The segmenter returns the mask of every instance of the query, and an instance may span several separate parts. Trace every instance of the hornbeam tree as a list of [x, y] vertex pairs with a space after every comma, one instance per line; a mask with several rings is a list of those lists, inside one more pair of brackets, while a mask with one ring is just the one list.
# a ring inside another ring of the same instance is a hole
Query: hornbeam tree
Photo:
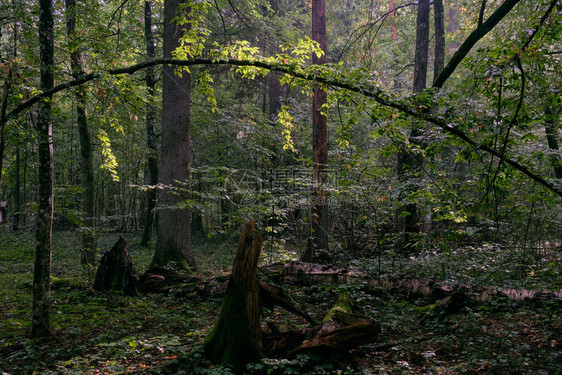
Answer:
[[[187, 189], [178, 187], [177, 181], [188, 184], [189, 180], [190, 168], [190, 89], [191, 81], [190, 76], [186, 71], [176, 74], [172, 65], [163, 65], [161, 153], [159, 171], [159, 182], [167, 187], [161, 191], [159, 201], [160, 205], [159, 210], [158, 233], [156, 249], [152, 262], [153, 266], [164, 266], [170, 262], [174, 262], [184, 268], [196, 265], [191, 250], [191, 211], [181, 205], [187, 197], [181, 193]], [[179, 0], [165, 0], [164, 5], [164, 29], [163, 52], [164, 58], [171, 58], [173, 51], [180, 46], [180, 38], [186, 29], [175, 22], [181, 9]]]
[[[50, 293], [50, 281], [52, 242], [53, 205], [53, 156], [51, 102], [49, 97], [39, 102], [39, 109], [36, 126], [38, 137], [39, 174], [38, 179], [39, 185], [38, 189], [39, 193], [36, 236], [36, 255], [33, 282], [32, 337], [37, 338], [43, 338], [51, 335], [49, 315]], [[40, 0], [39, 5], [40, 12], [39, 17], [40, 77], [40, 89], [45, 92], [53, 88], [54, 84], [54, 36], [52, 6], [52, 0]]]
[[[86, 111], [86, 91], [83, 86], [78, 86], [74, 93], [76, 104], [76, 117], [80, 136], [81, 176], [81, 184], [83, 189], [82, 196], [82, 211], [85, 216], [81, 233], [82, 249], [81, 260], [83, 264], [95, 265], [96, 246], [94, 229], [95, 225], [95, 201], [94, 174], [92, 158], [92, 147], [89, 133], [87, 116]], [[75, 40], [76, 14], [76, 0], [66, 0], [66, 23], [67, 35], [71, 57], [71, 66], [72, 76], [76, 79], [80, 77], [83, 73], [80, 50]]]

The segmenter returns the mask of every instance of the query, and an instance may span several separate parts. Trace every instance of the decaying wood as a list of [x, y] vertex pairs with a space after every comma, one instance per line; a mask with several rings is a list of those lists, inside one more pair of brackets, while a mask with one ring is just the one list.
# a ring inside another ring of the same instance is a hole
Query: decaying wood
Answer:
[[315, 325], [316, 323], [310, 315], [298, 308], [295, 304], [282, 288], [262, 282], [259, 282], [259, 294], [261, 305], [271, 309], [276, 305], [294, 314], [303, 318], [311, 324]]
[[365, 317], [350, 313], [351, 303], [349, 299], [338, 298], [338, 302], [327, 314], [322, 324], [299, 330], [293, 330], [281, 333], [275, 326], [270, 326], [271, 332], [263, 334], [264, 352], [270, 356], [281, 356], [292, 355], [307, 351], [314, 351], [322, 354], [335, 351], [342, 352], [377, 340], [380, 330], [380, 324]]
[[97, 291], [108, 291], [106, 290], [121, 291], [127, 295], [137, 295], [137, 280], [134, 274], [132, 260], [129, 253], [129, 242], [120, 237], [119, 239], [111, 249], [103, 255], [96, 273], [93, 289]]
[[172, 288], [180, 284], [191, 283], [198, 283], [199, 279], [188, 276], [185, 272], [178, 271], [170, 269], [158, 267], [152, 267], [139, 277], [138, 287], [141, 292], [146, 293], [167, 293]]
[[373, 288], [381, 288], [392, 293], [400, 293], [412, 298], [423, 296], [432, 296], [436, 299], [442, 299], [450, 295], [455, 291], [461, 290], [466, 293], [468, 297], [476, 301], [484, 301], [497, 295], [506, 296], [512, 300], [527, 303], [539, 303], [555, 299], [562, 300], [562, 291], [551, 291], [521, 290], [502, 288], [497, 288], [460, 284], [451, 285], [431, 280], [402, 279], [400, 280], [376, 279], [363, 272], [335, 266], [301, 262], [288, 262], [284, 263], [276, 263], [263, 268], [263, 272], [284, 282], [292, 282], [304, 285], [310, 285], [318, 283], [355, 283], [362, 282]]
[[281, 280], [285, 282], [292, 282], [304, 285], [310, 285], [318, 283], [346, 283], [368, 279], [368, 274], [329, 264], [320, 264], [295, 261], [290, 262], [276, 263], [265, 267], [262, 271], [272, 277], [276, 276]]
[[[352, 314], [345, 308], [338, 306], [330, 311], [322, 324], [316, 324], [301, 330], [283, 332], [272, 323], [268, 323], [270, 332], [262, 331], [260, 324], [260, 302], [271, 308], [276, 305], [304, 318], [311, 323], [315, 322], [309, 315], [297, 308], [286, 293], [280, 288], [257, 280], [257, 266], [263, 240], [254, 234], [254, 222], [247, 222], [243, 227], [231, 276], [229, 280], [218, 320], [204, 343], [204, 351], [211, 361], [231, 366], [235, 373], [244, 373], [246, 364], [259, 360], [263, 355], [274, 356], [290, 355], [305, 351], [318, 351], [323, 353], [327, 350], [343, 351], [376, 340], [380, 331], [380, 325], [364, 317]], [[351, 304], [351, 300], [347, 299], [343, 302]]]
[[250, 221], [244, 224], [238, 244], [238, 249], [234, 262], [232, 274], [230, 278], [219, 317], [213, 329], [204, 342], [204, 351], [211, 361], [225, 365], [230, 365], [236, 373], [242, 373], [247, 363], [256, 362], [263, 356], [261, 352], [262, 343], [259, 310], [259, 288], [257, 278], [257, 266], [263, 242], [261, 238], [254, 233], [255, 223]]

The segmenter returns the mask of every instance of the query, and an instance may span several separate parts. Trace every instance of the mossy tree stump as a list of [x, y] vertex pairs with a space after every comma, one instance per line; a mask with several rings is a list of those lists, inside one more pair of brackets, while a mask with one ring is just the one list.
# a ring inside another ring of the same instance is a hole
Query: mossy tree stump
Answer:
[[204, 343], [204, 351], [211, 361], [225, 365], [231, 366], [235, 373], [243, 373], [247, 364], [257, 362], [263, 357], [262, 352], [261, 331], [259, 309], [259, 285], [257, 279], [257, 267], [263, 240], [254, 234], [255, 224], [252, 220], [243, 225], [234, 262], [233, 268], [218, 320]]
[[93, 289], [97, 291], [120, 291], [127, 295], [137, 295], [138, 293], [136, 286], [137, 280], [134, 274], [132, 260], [129, 253], [129, 242], [120, 238], [111, 249], [103, 255], [96, 273]]

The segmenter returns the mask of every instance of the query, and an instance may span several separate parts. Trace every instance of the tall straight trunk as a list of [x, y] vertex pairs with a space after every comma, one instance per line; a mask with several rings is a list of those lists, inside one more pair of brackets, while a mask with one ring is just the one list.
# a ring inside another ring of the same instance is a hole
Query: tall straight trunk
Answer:
[[414, 68], [414, 75], [413, 92], [418, 93], [426, 88], [428, 52], [429, 40], [429, 21], [430, 7], [429, 0], [419, 0], [418, 2], [416, 34], [416, 44]]
[[434, 72], [434, 80], [440, 73], [444, 69], [445, 52], [445, 38], [444, 17], [444, 13], [443, 0], [434, 0], [434, 14], [435, 36], [435, 49]]
[[[81, 183], [83, 191], [81, 195], [82, 210], [84, 218], [80, 236], [82, 244], [81, 259], [81, 263], [95, 265], [96, 248], [95, 233], [95, 204], [94, 175], [92, 157], [92, 147], [89, 132], [86, 111], [86, 92], [84, 86], [80, 85], [74, 90], [74, 94], [76, 102], [76, 113], [80, 142], [80, 155]], [[80, 50], [74, 40], [76, 21], [76, 0], [66, 0], [66, 28], [68, 41], [70, 46], [71, 68], [73, 78], [78, 80], [84, 73], [82, 67]]]
[[[50, 280], [52, 245], [53, 199], [53, 157], [52, 134], [51, 101], [41, 101], [39, 105], [36, 129], [38, 134], [38, 204], [36, 238], [36, 254], [33, 283], [32, 334], [33, 339], [51, 336], [49, 311], [50, 295]], [[39, 7], [40, 11], [39, 19], [40, 74], [40, 87], [43, 92], [52, 88], [54, 84], [54, 74], [52, 68], [54, 64], [54, 39], [52, 5], [52, 0], [39, 0]]]
[[21, 192], [21, 183], [20, 172], [21, 162], [20, 147], [18, 143], [16, 146], [16, 153], [15, 176], [14, 199], [14, 213], [13, 228], [14, 232], [19, 230], [20, 220], [21, 200], [20, 202]]
[[[147, 103], [145, 107], [146, 115], [146, 134], [148, 153], [147, 163], [148, 177], [148, 184], [153, 187], [158, 184], [158, 168], [157, 145], [157, 139], [155, 131], [155, 115], [156, 109], [154, 105], [155, 88], [156, 82], [155, 75], [155, 71], [153, 67], [146, 68], [145, 80], [148, 94]], [[151, 236], [154, 223], [156, 201], [157, 197], [157, 192], [155, 188], [147, 189], [146, 198], [146, 210], [143, 234], [141, 240], [141, 246], [148, 246]], [[145, 1], [144, 6], [146, 52], [147, 60], [151, 60], [155, 58], [155, 46], [154, 37], [152, 29], [152, 1]]]
[[[323, 185], [325, 181], [328, 162], [327, 143], [327, 118], [321, 112], [321, 108], [327, 101], [327, 94], [320, 85], [315, 85], [313, 91], [313, 177], [315, 201], [312, 212], [312, 231], [311, 240], [307, 250], [303, 256], [303, 260], [311, 261], [317, 259], [321, 250], [327, 250], [328, 244], [328, 235], [327, 212], [326, 191]], [[313, 54], [312, 64], [326, 64], [326, 47], [327, 43], [326, 36], [325, 0], [312, 0], [312, 39], [318, 43], [324, 54], [319, 57]]]
[[[414, 72], [413, 93], [418, 93], [422, 91], [426, 88], [428, 58], [429, 38], [429, 25], [430, 5], [429, 0], [418, 0], [416, 31], [416, 44], [414, 66]], [[421, 217], [419, 207], [414, 203], [409, 203], [400, 208], [398, 225], [399, 229], [404, 235], [401, 245], [402, 249], [407, 249], [412, 248], [413, 242], [412, 235], [420, 230], [420, 221]], [[418, 154], [407, 151], [401, 151], [398, 155], [398, 174], [404, 184], [412, 178], [411, 173], [415, 175], [419, 173], [424, 159]], [[415, 124], [410, 134], [409, 141], [423, 147], [422, 142], [418, 139], [422, 134], [419, 124]]]
[[[163, 66], [161, 153], [159, 171], [159, 178], [161, 183], [169, 187], [176, 185], [175, 181], [189, 183], [190, 165], [190, 75], [183, 71], [181, 77], [174, 73], [174, 68], [170, 66]], [[156, 250], [152, 262], [153, 266], [163, 266], [171, 262], [175, 262], [182, 267], [187, 268], [195, 265], [194, 258], [191, 249], [191, 214], [189, 208], [173, 206], [182, 206], [183, 201], [189, 197], [187, 193], [180, 189], [176, 191], [166, 188], [161, 192], [159, 201], [161, 205], [159, 210], [158, 233]], [[172, 53], [179, 45], [179, 39], [186, 27], [176, 25], [175, 19], [178, 15], [180, 0], [164, 0], [164, 9], [163, 58], [172, 58]]]

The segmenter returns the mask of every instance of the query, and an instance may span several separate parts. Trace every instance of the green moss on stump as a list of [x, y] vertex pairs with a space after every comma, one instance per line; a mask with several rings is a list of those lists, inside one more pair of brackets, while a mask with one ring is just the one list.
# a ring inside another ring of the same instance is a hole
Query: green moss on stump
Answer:
[[213, 329], [205, 341], [204, 346], [205, 353], [212, 362], [231, 367], [236, 374], [240, 374], [244, 372], [248, 363], [254, 363], [259, 362], [263, 355], [252, 333], [246, 310], [246, 290], [240, 286], [236, 286], [230, 287], [233, 283], [231, 282], [228, 291], [223, 301], [220, 315]]

